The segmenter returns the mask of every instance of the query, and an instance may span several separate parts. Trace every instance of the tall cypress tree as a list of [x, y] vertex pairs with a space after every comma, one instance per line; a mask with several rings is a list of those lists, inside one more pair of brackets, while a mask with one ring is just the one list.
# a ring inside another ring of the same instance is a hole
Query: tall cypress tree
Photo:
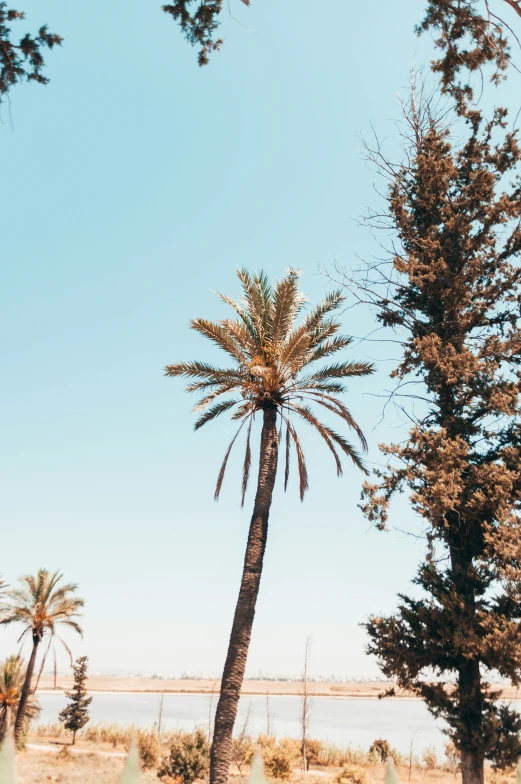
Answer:
[[457, 124], [452, 138], [446, 119], [434, 116], [430, 103], [414, 96], [404, 115], [409, 138], [403, 164], [393, 165], [378, 148], [369, 153], [389, 181], [385, 210], [371, 216], [371, 224], [388, 230], [395, 237], [388, 260], [371, 264], [363, 280], [347, 282], [359, 299], [372, 304], [382, 325], [393, 328], [403, 348], [402, 360], [392, 374], [398, 383], [392, 397], [402, 405], [407, 394], [415, 401], [406, 411], [413, 423], [404, 442], [380, 446], [388, 464], [364, 488], [362, 508], [369, 520], [385, 530], [391, 501], [397, 493], [406, 492], [419, 520], [427, 547], [410, 595], [401, 595], [398, 610], [388, 617], [372, 616], [366, 626], [370, 639], [368, 652], [376, 655], [384, 674], [423, 698], [433, 716], [445, 718], [448, 734], [461, 753], [463, 784], [483, 784], [485, 758], [501, 768], [515, 762], [521, 753], [521, 717], [507, 705], [500, 704], [486, 676], [496, 672], [516, 685], [521, 682], [521, 606], [518, 600], [521, 581], [521, 449], [520, 400], [521, 210], [520, 149], [515, 132], [506, 132], [506, 111], [498, 110], [489, 122], [476, 110]]
[[59, 720], [63, 723], [65, 728], [73, 733], [72, 745], [75, 745], [76, 733], [86, 725], [90, 718], [88, 709], [92, 701], [92, 697], [88, 697], [86, 687], [88, 657], [84, 656], [77, 659], [73, 666], [74, 676], [74, 684], [72, 690], [66, 693], [70, 703], [59, 713]]

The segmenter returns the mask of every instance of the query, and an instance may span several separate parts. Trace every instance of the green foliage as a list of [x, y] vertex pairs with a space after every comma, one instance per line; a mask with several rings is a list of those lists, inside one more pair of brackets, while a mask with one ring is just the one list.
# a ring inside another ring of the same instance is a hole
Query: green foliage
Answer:
[[65, 728], [73, 733], [73, 744], [76, 737], [76, 733], [84, 727], [89, 721], [89, 714], [88, 709], [92, 701], [92, 697], [88, 697], [86, 689], [88, 657], [84, 656], [77, 659], [73, 666], [74, 678], [74, 684], [72, 690], [65, 693], [70, 703], [59, 713], [59, 719], [63, 724]]
[[205, 733], [199, 729], [192, 733], [177, 733], [171, 741], [169, 753], [161, 762], [158, 771], [158, 778], [168, 777], [179, 780], [184, 784], [190, 784], [197, 779], [204, 777], [209, 768], [209, 760], [210, 748]]

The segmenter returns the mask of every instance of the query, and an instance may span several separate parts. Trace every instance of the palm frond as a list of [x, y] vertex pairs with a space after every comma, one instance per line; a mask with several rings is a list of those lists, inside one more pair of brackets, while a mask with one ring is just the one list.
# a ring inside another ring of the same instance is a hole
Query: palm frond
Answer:
[[329, 378], [344, 378], [369, 375], [373, 373], [375, 369], [373, 363], [367, 362], [339, 362], [322, 368], [316, 371], [310, 378], [310, 380], [321, 380]]
[[281, 364], [290, 366], [294, 363], [296, 363], [301, 356], [305, 354], [309, 347], [310, 341], [309, 333], [302, 324], [292, 331], [289, 336], [282, 352], [281, 359]]
[[172, 377], [186, 376], [192, 378], [202, 378], [219, 381], [224, 380], [230, 380], [233, 378], [240, 378], [237, 369], [224, 369], [218, 368], [203, 362], [194, 361], [192, 362], [181, 362], [165, 366], [165, 376]]
[[245, 419], [238, 429], [230, 443], [226, 452], [219, 472], [214, 495], [214, 499], [216, 502], [219, 498], [221, 489], [225, 474], [227, 464], [229, 456], [231, 452], [233, 446], [246, 421]]
[[252, 341], [256, 341], [258, 337], [254, 326], [248, 314], [240, 303], [228, 296], [215, 291], [216, 296], [235, 310], [235, 311], [239, 316], [243, 324], [246, 331], [249, 335]]
[[345, 297], [340, 289], [338, 289], [327, 294], [320, 304], [312, 310], [306, 318], [304, 323], [306, 328], [310, 331], [318, 328], [323, 321], [326, 315], [334, 311], [339, 307], [341, 303], [345, 301]]
[[295, 392], [311, 390], [318, 392], [322, 392], [333, 395], [338, 395], [343, 394], [347, 391], [347, 387], [343, 384], [337, 381], [327, 381], [329, 380], [319, 381], [311, 380], [311, 375], [300, 379], [292, 386], [288, 388], [288, 392]]
[[293, 410], [312, 426], [314, 427], [323, 439], [334, 456], [337, 470], [337, 476], [342, 476], [342, 464], [335, 448], [327, 427], [316, 418], [308, 406], [301, 406], [292, 402], [291, 406], [291, 410]]
[[328, 432], [330, 436], [341, 448], [344, 452], [351, 460], [365, 475], [369, 475], [369, 472], [365, 466], [361, 457], [357, 451], [344, 437], [334, 431], [330, 428], [325, 426], [325, 428]]
[[300, 500], [303, 501], [305, 493], [309, 486], [307, 470], [305, 459], [301, 444], [296, 431], [292, 425], [288, 417], [281, 413], [281, 415], [285, 420], [290, 432], [291, 437], [295, 445], [297, 456], [297, 460], [299, 476], [299, 484]]
[[205, 319], [199, 318], [197, 319], [192, 319], [191, 324], [192, 328], [218, 345], [223, 350], [235, 359], [239, 363], [246, 363], [246, 358], [244, 354], [233, 338], [229, 331], [225, 329], [222, 325], [214, 323]]
[[367, 451], [368, 446], [367, 441], [363, 432], [352, 416], [348, 408], [340, 401], [331, 396], [321, 392], [316, 392], [312, 390], [307, 390], [305, 394], [311, 395], [313, 400], [318, 404], [329, 410], [342, 418], [356, 433], [361, 443], [363, 450]]
[[240, 406], [232, 415], [231, 419], [234, 421], [238, 421], [248, 414], [255, 414], [255, 409], [253, 401], [247, 401]]
[[286, 493], [289, 478], [290, 470], [290, 434], [289, 421], [286, 425], [286, 431], [285, 454], [285, 465], [284, 486], [284, 490]]
[[331, 340], [325, 340], [320, 342], [318, 346], [312, 351], [306, 359], [306, 365], [331, 355], [350, 346], [352, 342], [352, 338], [348, 336], [341, 336], [336, 337]]
[[271, 319], [270, 340], [273, 346], [284, 342], [305, 300], [299, 291], [298, 285], [300, 274], [300, 270], [290, 268], [284, 278], [276, 283], [273, 294], [273, 301]]
[[206, 408], [209, 404], [211, 402], [218, 397], [231, 391], [238, 386], [234, 382], [229, 384], [221, 384], [218, 388], [213, 390], [196, 404], [193, 409], [193, 412], [196, 413]]
[[259, 342], [263, 342], [269, 317], [272, 294], [272, 290], [267, 276], [264, 272], [256, 273], [252, 277], [244, 267], [236, 272], [243, 287], [243, 295], [247, 312], [254, 328]]
[[231, 384], [239, 386], [241, 384], [237, 381], [233, 381], [233, 382], [229, 379], [225, 380], [217, 380], [195, 381], [185, 386], [185, 391], [188, 393], [193, 393], [205, 390], [211, 389], [214, 387], [226, 384]]
[[251, 433], [253, 418], [250, 418], [250, 421], [247, 434], [245, 457], [243, 467], [242, 490], [241, 507], [244, 507], [245, 496], [247, 489], [251, 464]]
[[214, 419], [240, 402], [238, 399], [231, 399], [217, 403], [200, 416], [194, 425], [194, 431], [199, 429], [208, 422]]
[[258, 353], [259, 349], [258, 344], [250, 330], [238, 321], [229, 319], [223, 319], [220, 323], [224, 329], [228, 331], [242, 349], [245, 354], [250, 357], [253, 355]]

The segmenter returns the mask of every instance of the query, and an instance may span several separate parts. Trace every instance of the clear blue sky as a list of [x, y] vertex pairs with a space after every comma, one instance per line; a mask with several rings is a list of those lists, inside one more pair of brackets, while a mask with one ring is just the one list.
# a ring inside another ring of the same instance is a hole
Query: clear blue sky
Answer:
[[[193, 434], [190, 400], [180, 381], [163, 378], [164, 364], [185, 358], [217, 359], [213, 348], [187, 328], [191, 316], [221, 317], [226, 311], [210, 290], [239, 293], [233, 269], [243, 264], [279, 277], [288, 265], [301, 267], [303, 290], [315, 301], [327, 291], [327, 281], [317, 270], [335, 260], [348, 266], [378, 250], [370, 234], [355, 223], [367, 204], [375, 204], [374, 178], [361, 157], [358, 135], [369, 133], [371, 121], [387, 137], [398, 112], [396, 92], [406, 90], [409, 67], [429, 62], [431, 41], [418, 42], [412, 30], [423, 6], [414, 0], [308, 3], [304, 12], [300, 0], [255, 0], [250, 10], [231, 0], [234, 13], [256, 32], [252, 34], [224, 14], [225, 46], [206, 69], [198, 69], [195, 54], [157, 3], [93, 0], [86, 7], [54, 0], [24, 0], [29, 30], [43, 21], [65, 37], [64, 47], [47, 55], [50, 86], [18, 86], [2, 109], [2, 258], [0, 287], [2, 327], [1, 460], [2, 572], [10, 581], [41, 566], [62, 569], [86, 598], [84, 642], [69, 639], [76, 654], [87, 653], [95, 670], [221, 671], [240, 575], [252, 496], [242, 511], [239, 506], [239, 450], [232, 461], [220, 503], [213, 503], [214, 482], [232, 427], [224, 420]], [[396, 532], [384, 535], [371, 531], [357, 508], [362, 478], [351, 469], [338, 481], [330, 457], [316, 440], [306, 438], [312, 487], [302, 506], [294, 483], [286, 496], [277, 488], [248, 670], [293, 673], [300, 671], [305, 636], [314, 635], [313, 672], [352, 675], [376, 673], [376, 666], [364, 654], [365, 636], [358, 624], [369, 614], [392, 610], [397, 592], [408, 589], [422, 545]], [[371, 442], [371, 459], [378, 461], [377, 441], [404, 436], [394, 419], [377, 426], [382, 403], [369, 394], [383, 384], [392, 363], [381, 362], [379, 379], [351, 384], [349, 403]], [[345, 332], [361, 336], [371, 328], [370, 314], [350, 313], [345, 316]], [[385, 358], [385, 349], [365, 343], [349, 356]], [[398, 528], [414, 525], [405, 503], [395, 511]], [[0, 634], [0, 655], [8, 653], [13, 636]]]

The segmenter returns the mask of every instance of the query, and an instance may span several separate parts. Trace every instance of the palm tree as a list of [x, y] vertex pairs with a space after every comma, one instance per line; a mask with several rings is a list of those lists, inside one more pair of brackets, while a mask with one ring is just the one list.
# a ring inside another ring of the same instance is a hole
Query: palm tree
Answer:
[[[20, 578], [21, 588], [11, 591], [8, 595], [11, 601], [4, 608], [3, 614], [0, 618], [0, 624], [22, 623], [25, 628], [18, 640], [22, 640], [27, 634], [31, 635], [33, 645], [19, 701], [14, 728], [15, 743], [18, 744], [25, 719], [39, 645], [47, 634], [50, 643], [56, 635], [56, 627], [61, 624], [72, 628], [82, 636], [82, 630], [75, 619], [79, 616], [79, 609], [84, 606], [84, 601], [74, 596], [77, 584], [60, 584], [62, 573], [39, 569], [36, 577], [29, 575]], [[61, 641], [68, 651], [66, 644]]]
[[[365, 362], [340, 362], [310, 371], [309, 365], [350, 346], [351, 338], [337, 334], [341, 325], [329, 315], [340, 306], [344, 299], [340, 291], [332, 292], [297, 325], [296, 320], [304, 306], [305, 298], [299, 291], [297, 270], [289, 269], [282, 280], [271, 285], [264, 273], [251, 275], [244, 269], [237, 272], [243, 291], [243, 298], [239, 302], [218, 293], [219, 298], [232, 307], [238, 317], [214, 323], [204, 319], [192, 319], [191, 327], [215, 343], [233, 359], [234, 365], [229, 369], [221, 369], [200, 361], [175, 363], [166, 367], [166, 376], [183, 376], [192, 379], [186, 391], [203, 393], [203, 397], [193, 410], [201, 413], [195, 424], [196, 430], [225, 412], [232, 411], [232, 419], [241, 423], [226, 452], [217, 480], [215, 499], [219, 497], [230, 452], [242, 428], [247, 424], [246, 446], [242, 482], [242, 505], [245, 497], [251, 466], [251, 430], [256, 415], [262, 416], [262, 425], [257, 488], [247, 544], [242, 577], [222, 679], [215, 720], [211, 759], [210, 784], [225, 784], [228, 778], [233, 730], [245, 668], [261, 575], [268, 529], [268, 521], [277, 469], [280, 437], [285, 430], [285, 490], [288, 484], [290, 451], [295, 447], [300, 483], [300, 497], [302, 501], [308, 485], [308, 477], [303, 450], [294, 423], [294, 418], [303, 420], [315, 429], [332, 453], [338, 475], [342, 474], [342, 453], [366, 474], [360, 455], [344, 437], [319, 420], [309, 404], [315, 404], [337, 416], [354, 431], [366, 450], [366, 440], [346, 406], [337, 398], [347, 390], [340, 380], [354, 376], [363, 376], [373, 372], [373, 366]], [[238, 393], [236, 397], [218, 400], [223, 394]]]
[[[0, 665], [0, 743], [10, 726], [14, 723], [20, 700], [25, 678], [25, 668], [23, 659], [18, 655], [13, 655], [6, 658]], [[39, 716], [41, 708], [34, 694], [29, 694], [25, 708], [23, 729], [33, 720]]]

